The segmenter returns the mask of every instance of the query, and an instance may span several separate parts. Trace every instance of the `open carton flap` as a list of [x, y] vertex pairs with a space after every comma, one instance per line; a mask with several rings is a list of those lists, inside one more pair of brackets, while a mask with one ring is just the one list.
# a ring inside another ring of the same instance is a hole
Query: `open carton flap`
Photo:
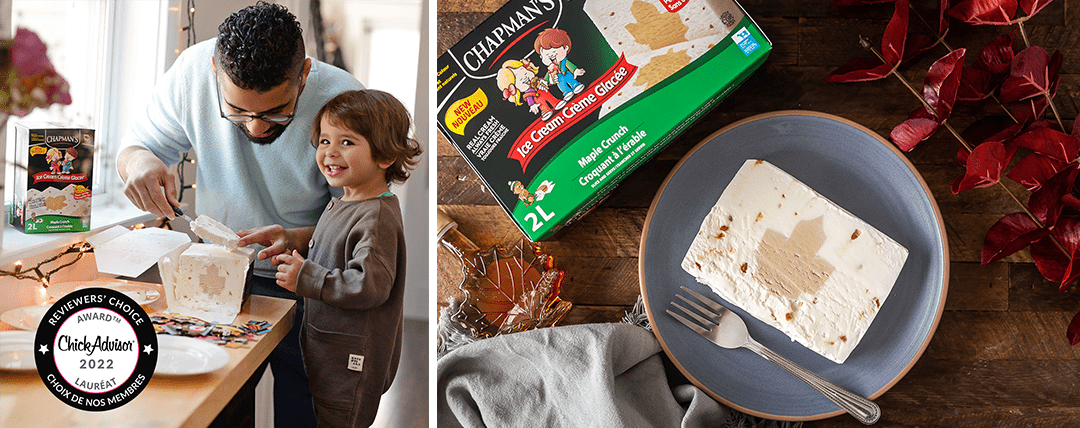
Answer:
[[[181, 272], [181, 255], [193, 245], [209, 246], [213, 244], [194, 244], [187, 242], [162, 255], [158, 261], [159, 270], [162, 280], [169, 312], [196, 317], [208, 322], [231, 324], [240, 312], [248, 294], [253, 272], [253, 263], [256, 257], [256, 251], [251, 248], [240, 248], [229, 250], [222, 246], [217, 246], [229, 254], [228, 258], [238, 258], [243, 260], [244, 268], [226, 279], [227, 283], [223, 292], [215, 297], [191, 289], [189, 284], [186, 291], [178, 295], [178, 287], [182, 287], [180, 277], [186, 274]], [[221, 260], [223, 266], [231, 263], [227, 260]], [[190, 276], [187, 283], [190, 284]]]
[[98, 270], [101, 273], [133, 277], [138, 277], [157, 262], [166, 253], [192, 241], [186, 233], [158, 228], [145, 228], [134, 230], [130, 230], [122, 226], [115, 226], [86, 238], [88, 242], [93, 246]]

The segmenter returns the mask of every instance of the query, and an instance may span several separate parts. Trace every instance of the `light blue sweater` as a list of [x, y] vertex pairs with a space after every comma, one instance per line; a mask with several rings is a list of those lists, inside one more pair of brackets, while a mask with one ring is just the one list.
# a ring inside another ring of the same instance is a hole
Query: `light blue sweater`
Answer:
[[[314, 117], [324, 103], [340, 92], [364, 88], [353, 76], [342, 70], [314, 59], [305, 88], [299, 99], [296, 115], [283, 134], [271, 144], [260, 146], [249, 141], [241, 130], [220, 116], [211, 61], [217, 40], [211, 39], [187, 48], [159, 81], [145, 111], [137, 118], [122, 140], [120, 148], [137, 145], [147, 148], [167, 165], [178, 164], [181, 153], [193, 149], [197, 162], [195, 213], [210, 216], [236, 231], [277, 223], [286, 228], [314, 226], [331, 195], [341, 196], [341, 188], [330, 188], [315, 163], [315, 150], [309, 142]], [[272, 277], [275, 270], [268, 262], [256, 262], [256, 274]]]

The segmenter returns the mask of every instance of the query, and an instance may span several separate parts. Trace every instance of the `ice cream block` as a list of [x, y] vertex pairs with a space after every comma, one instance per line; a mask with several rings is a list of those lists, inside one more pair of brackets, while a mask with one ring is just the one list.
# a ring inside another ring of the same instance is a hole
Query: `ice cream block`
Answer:
[[795, 341], [837, 363], [843, 363], [857, 346], [888, 297], [907, 259], [908, 251], [894, 240], [769, 162], [747, 159], [702, 223], [681, 264], [682, 268], [725, 300], [741, 308], [759, 320], [778, 329]]

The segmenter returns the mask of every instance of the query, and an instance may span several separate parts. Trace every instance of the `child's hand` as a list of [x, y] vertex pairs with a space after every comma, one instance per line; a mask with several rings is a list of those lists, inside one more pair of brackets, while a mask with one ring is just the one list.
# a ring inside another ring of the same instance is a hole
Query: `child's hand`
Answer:
[[296, 292], [297, 284], [297, 279], [303, 263], [305, 259], [300, 255], [298, 251], [293, 250], [291, 254], [287, 253], [283, 253], [274, 257], [272, 261], [277, 267], [278, 272], [275, 274], [276, 280], [276, 284], [292, 292]]
[[581, 68], [579, 68], [574, 71], [574, 76], [577, 77], [578, 77], [584, 74], [585, 72], [585, 70]]
[[240, 238], [238, 243], [238, 247], [245, 247], [252, 244], [259, 244], [266, 247], [257, 254], [258, 260], [264, 260], [280, 254], [289, 254], [289, 242], [286, 230], [280, 225], [276, 225], [264, 226], [248, 230], [242, 230], [236, 233]]

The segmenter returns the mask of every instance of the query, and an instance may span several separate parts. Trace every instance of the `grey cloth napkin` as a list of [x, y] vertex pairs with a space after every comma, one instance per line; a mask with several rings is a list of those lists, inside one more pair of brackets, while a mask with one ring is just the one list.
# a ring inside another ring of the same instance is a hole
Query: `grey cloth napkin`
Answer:
[[437, 414], [439, 427], [544, 427], [707, 427], [776, 426], [775, 422], [749, 417], [719, 404], [692, 384], [670, 385], [664, 367], [661, 347], [651, 332], [635, 325], [614, 323], [577, 325], [547, 328], [505, 335], [477, 341], [460, 347], [440, 358], [437, 363]]

